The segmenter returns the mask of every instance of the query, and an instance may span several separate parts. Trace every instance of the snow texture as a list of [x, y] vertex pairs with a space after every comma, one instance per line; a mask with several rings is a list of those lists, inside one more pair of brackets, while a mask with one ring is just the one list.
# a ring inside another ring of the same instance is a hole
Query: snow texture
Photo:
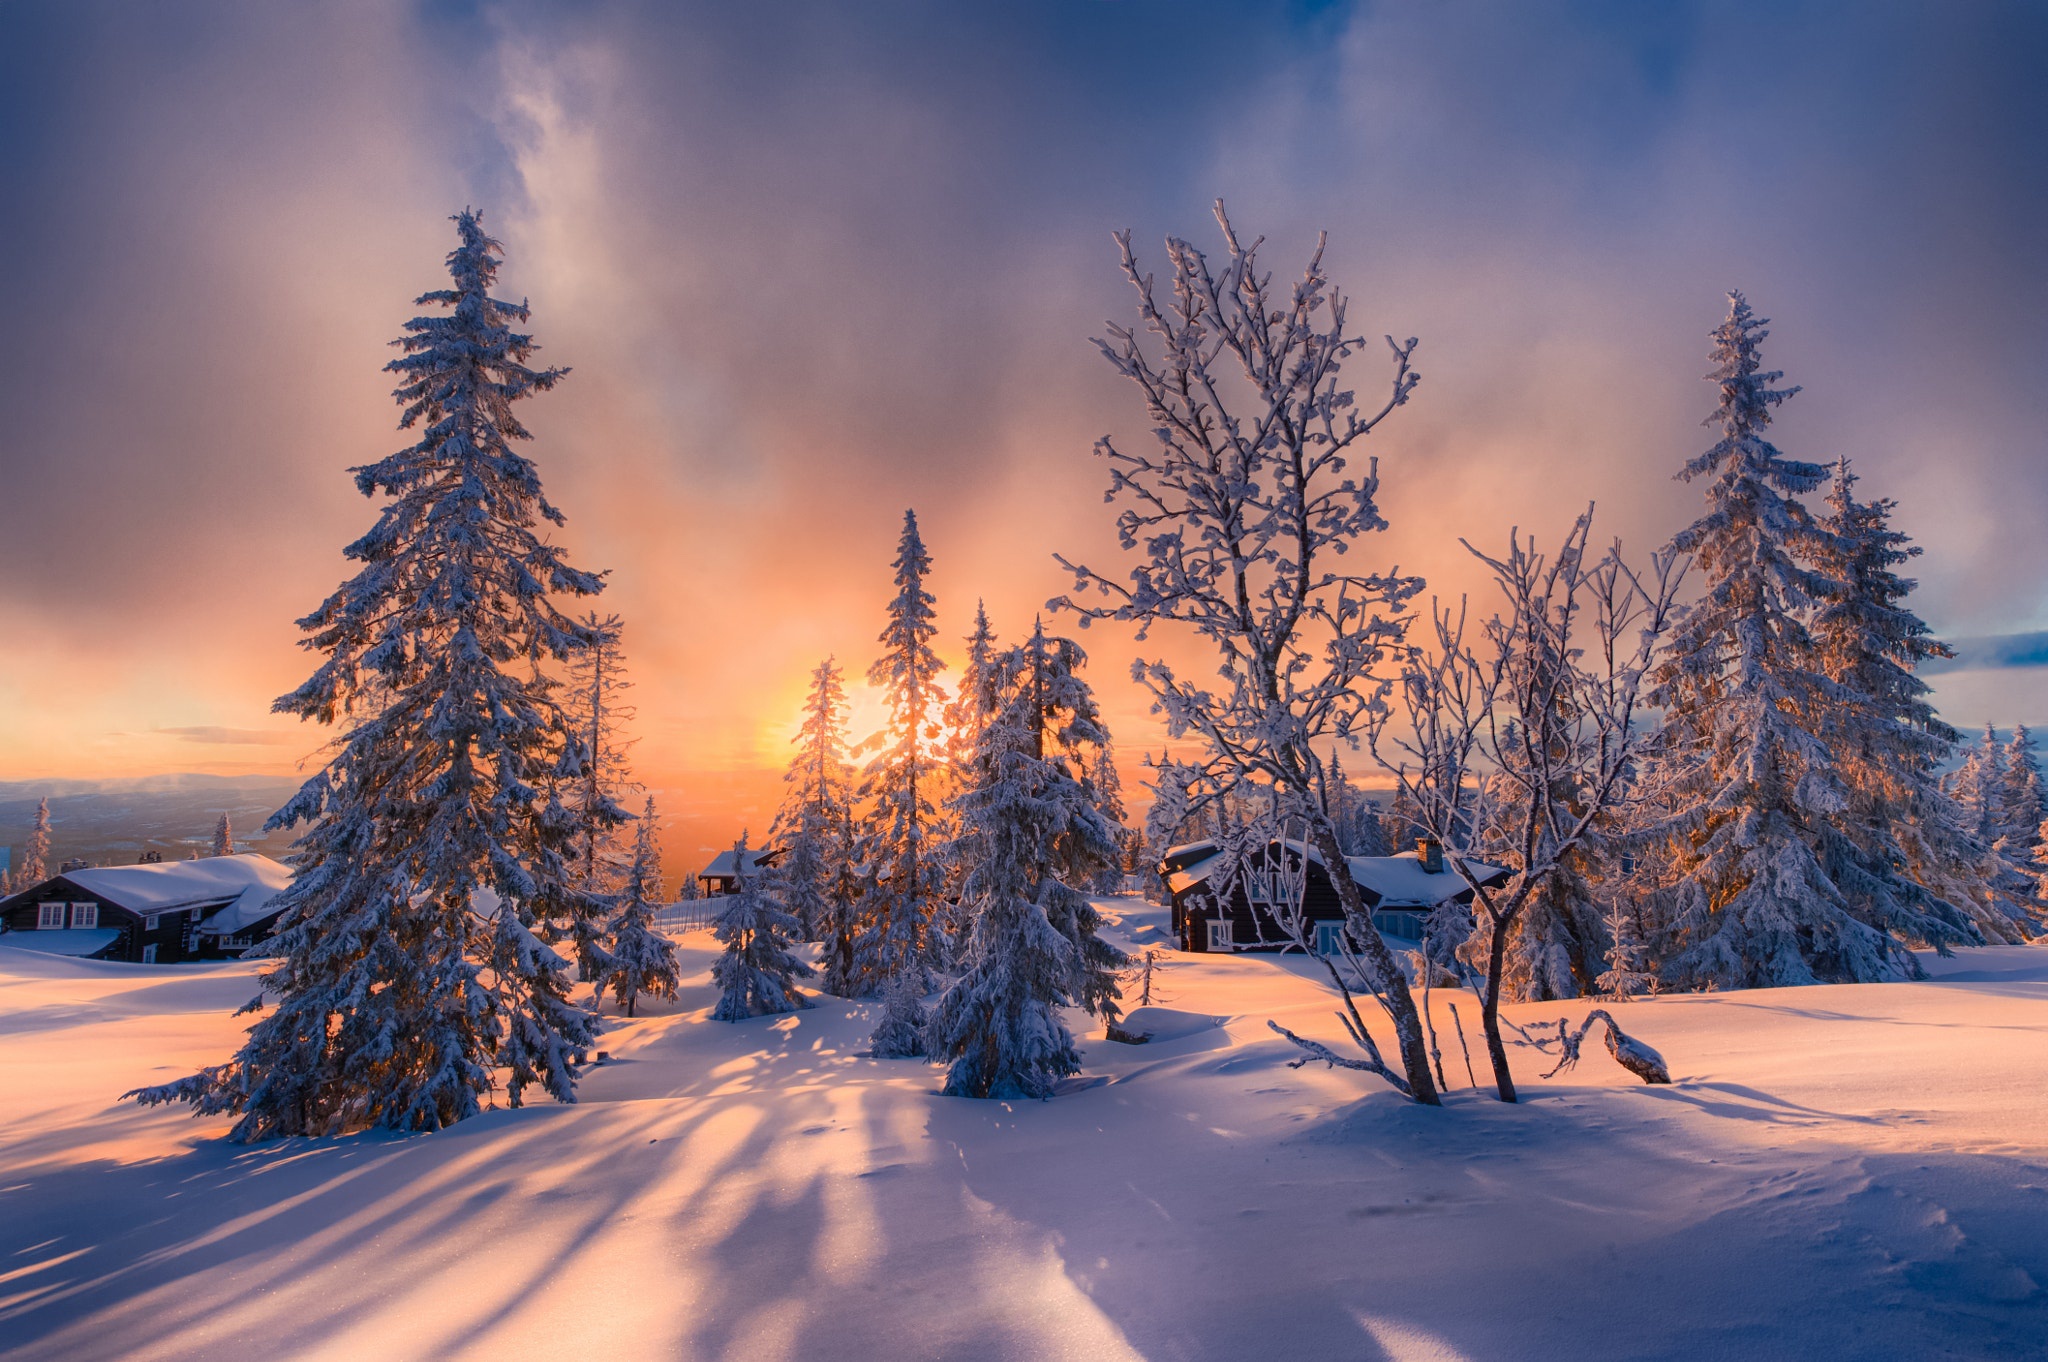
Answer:
[[[1446, 1111], [1426, 1111], [1317, 1066], [1294, 1073], [1267, 1017], [1301, 1031], [1329, 1025], [1330, 992], [1299, 956], [1179, 956], [1171, 978], [1182, 1027], [1133, 1011], [1148, 1045], [1077, 1041], [1088, 1074], [1109, 1081], [1044, 1103], [937, 1101], [938, 1071], [864, 1056], [877, 1005], [839, 1000], [755, 1026], [708, 1026], [716, 948], [700, 933], [684, 937], [681, 995], [607, 1024], [611, 1062], [585, 1071], [574, 1107], [539, 1101], [424, 1138], [366, 1134], [239, 1149], [216, 1138], [233, 1120], [109, 1105], [108, 1094], [200, 1065], [235, 1045], [247, 1020], [228, 1015], [258, 984], [251, 962], [150, 968], [0, 951], [0, 1168], [0, 1333], [10, 1362], [197, 1362], [198, 1358], [431, 1357], [457, 1362], [557, 1352], [569, 1317], [580, 1348], [604, 1356], [757, 1359], [1236, 1362], [1246, 1358], [1824, 1358], [1860, 1362], [2033, 1358], [2048, 1330], [2047, 1182], [2048, 948], [2017, 946], [1921, 955], [1932, 980], [1642, 998], [1617, 1011], [1630, 1033], [1667, 1058], [1674, 1083], [1649, 1088], [1592, 1044], [1576, 1069], [1544, 1081], [1551, 1059], [1513, 1046], [1524, 1102], [1509, 1107], [1468, 1086], [1455, 1059]], [[1129, 899], [1103, 899], [1106, 935], [1129, 949], [1164, 933], [1164, 912]], [[1589, 1003], [1507, 1005], [1522, 1026], [1586, 1020]], [[1439, 989], [1437, 1023], [1453, 999], [1471, 1027], [1472, 995]]]

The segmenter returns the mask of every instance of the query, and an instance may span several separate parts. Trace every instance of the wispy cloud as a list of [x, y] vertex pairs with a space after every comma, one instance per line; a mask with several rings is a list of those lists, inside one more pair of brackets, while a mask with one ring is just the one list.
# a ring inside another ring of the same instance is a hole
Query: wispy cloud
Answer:
[[283, 745], [302, 740], [300, 735], [284, 732], [212, 726], [157, 727], [154, 732], [193, 743], [219, 745]]

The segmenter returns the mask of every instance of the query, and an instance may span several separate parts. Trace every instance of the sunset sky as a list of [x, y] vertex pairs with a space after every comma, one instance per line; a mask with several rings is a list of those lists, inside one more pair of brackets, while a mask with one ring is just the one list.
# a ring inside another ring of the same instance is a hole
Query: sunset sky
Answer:
[[[577, 563], [608, 570], [638, 686], [638, 770], [719, 836], [762, 823], [809, 668], [831, 652], [858, 675], [874, 656], [903, 509], [923, 522], [949, 657], [981, 597], [1007, 637], [1066, 584], [1050, 555], [1113, 561], [1096, 437], [1143, 434], [1142, 411], [1089, 341], [1131, 308], [1109, 233], [1129, 226], [1155, 266], [1169, 232], [1210, 246], [1218, 195], [1278, 272], [1297, 271], [1322, 227], [1361, 333], [1420, 337], [1418, 397], [1374, 436], [1391, 530], [1367, 551], [1452, 595], [1478, 585], [1457, 537], [1491, 547], [1515, 525], [1553, 538], [1586, 503], [1642, 554], [1692, 518], [1700, 496], [1671, 475], [1707, 442], [1706, 336], [1736, 286], [1774, 323], [1768, 357], [1806, 390], [1782, 411], [1778, 443], [1794, 458], [1849, 457], [1924, 549], [1918, 608], [1944, 636], [1976, 640], [2048, 630], [2048, 11], [2019, 4], [1203, 4], [1161, 0], [1023, 4], [8, 5], [0, 18], [0, 779], [292, 771], [321, 739], [268, 707], [312, 669], [293, 625], [345, 576], [341, 551], [375, 516], [344, 471], [402, 445], [384, 363], [417, 294], [442, 285], [453, 211], [473, 203], [509, 251], [502, 293], [530, 298], [542, 359], [575, 372], [524, 412]], [[1958, 724], [2048, 722], [2048, 670], [1966, 666], [1938, 678], [1943, 709]], [[1159, 741], [1127, 672], [1134, 644], [1097, 630], [1091, 670], [1127, 759]], [[1354, 371], [1362, 394], [1383, 381], [1370, 352]]]

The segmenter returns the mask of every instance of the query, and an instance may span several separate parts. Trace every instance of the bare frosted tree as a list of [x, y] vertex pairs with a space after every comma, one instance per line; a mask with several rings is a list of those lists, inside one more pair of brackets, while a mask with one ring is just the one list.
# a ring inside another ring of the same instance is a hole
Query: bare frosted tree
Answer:
[[[1059, 557], [1089, 605], [1064, 597], [1051, 603], [1082, 618], [1134, 622], [1141, 640], [1159, 622], [1187, 627], [1217, 649], [1221, 688], [1197, 685], [1160, 660], [1134, 666], [1175, 738], [1193, 734], [1203, 743], [1202, 782], [1215, 795], [1249, 780], [1269, 785], [1329, 866], [1344, 866], [1336, 834], [1318, 796], [1324, 748], [1384, 708], [1390, 685], [1374, 669], [1405, 637], [1405, 608], [1422, 587], [1420, 579], [1350, 569], [1345, 555], [1362, 536], [1381, 530], [1376, 460], [1354, 469], [1355, 446], [1410, 396], [1419, 378], [1410, 365], [1416, 342], [1394, 343], [1388, 393], [1375, 409], [1361, 410], [1339, 381], [1341, 367], [1365, 342], [1346, 331], [1349, 302], [1324, 273], [1322, 238], [1300, 279], [1279, 289], [1258, 264], [1259, 241], [1242, 244], [1219, 201], [1215, 210], [1226, 250], [1220, 269], [1186, 240], [1168, 239], [1171, 280], [1164, 298], [1133, 253], [1129, 231], [1116, 234], [1123, 272], [1138, 296], [1138, 326], [1109, 324], [1098, 348], [1143, 394], [1151, 439], [1133, 448], [1105, 436], [1095, 449], [1109, 463], [1120, 545], [1139, 558], [1126, 583]], [[1403, 975], [1348, 873], [1333, 874], [1369, 986], [1382, 999], [1399, 1038], [1401, 1072], [1385, 1074], [1419, 1103], [1438, 1103], [1417, 1011]]]
[[[1576, 520], [1556, 553], [1546, 556], [1514, 530], [1505, 556], [1494, 558], [1466, 545], [1490, 570], [1502, 595], [1502, 609], [1481, 627], [1478, 646], [1467, 645], [1465, 609], [1433, 611], [1435, 645], [1413, 653], [1402, 678], [1400, 727], [1388, 712], [1371, 716], [1368, 738], [1374, 754], [1395, 778], [1423, 831], [1443, 844], [1445, 862], [1472, 887], [1476, 927], [1488, 946], [1481, 1024], [1501, 1101], [1517, 1100], [1499, 1024], [1503, 968], [1513, 930], [1524, 912], [1597, 828], [1643, 791], [1632, 779], [1648, 735], [1636, 726], [1647, 676], [1671, 621], [1683, 569], [1673, 552], [1657, 553], [1645, 574], [1629, 569], [1616, 544], [1596, 556], [1590, 547], [1592, 508]], [[1503, 882], [1475, 859], [1478, 850], [1504, 861], [1509, 875]], [[1484, 783], [1466, 775], [1476, 765], [1489, 771]]]

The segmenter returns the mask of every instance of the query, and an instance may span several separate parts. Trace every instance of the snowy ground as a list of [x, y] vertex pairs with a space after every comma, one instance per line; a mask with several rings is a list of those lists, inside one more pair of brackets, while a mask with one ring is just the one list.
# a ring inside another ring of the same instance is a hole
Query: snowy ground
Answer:
[[[1644, 1089], [1592, 1045], [1579, 1072], [1543, 1083], [1547, 1060], [1514, 1051], [1527, 1103], [1507, 1108], [1466, 1087], [1453, 1033], [1444, 1031], [1455, 1090], [1445, 1111], [1417, 1110], [1358, 1074], [1292, 1070], [1267, 1018], [1331, 1040], [1330, 1000], [1297, 959], [1173, 957], [1158, 1041], [1136, 1048], [1089, 1040], [1086, 1086], [1046, 1103], [981, 1103], [936, 1097], [937, 1070], [861, 1057], [868, 1007], [829, 1000], [802, 1016], [731, 1026], [708, 1022], [708, 937], [686, 936], [693, 976], [678, 1008], [614, 1024], [579, 1105], [493, 1112], [446, 1133], [233, 1147], [216, 1138], [228, 1123], [114, 1104], [119, 1091], [226, 1057], [244, 1025], [226, 1014], [251, 993], [250, 966], [148, 967], [79, 963], [0, 948], [0, 1354], [10, 1358], [784, 1358], [1815, 1358], [2044, 1357], [2048, 1343], [2048, 949], [1990, 949], [1929, 963], [1936, 981], [1670, 998], [1629, 1004], [1623, 1019], [1670, 1060], [1677, 1085]], [[1116, 899], [1128, 940], [1160, 940], [1156, 910]], [[1525, 1024], [1585, 1007], [1514, 1008]]]

